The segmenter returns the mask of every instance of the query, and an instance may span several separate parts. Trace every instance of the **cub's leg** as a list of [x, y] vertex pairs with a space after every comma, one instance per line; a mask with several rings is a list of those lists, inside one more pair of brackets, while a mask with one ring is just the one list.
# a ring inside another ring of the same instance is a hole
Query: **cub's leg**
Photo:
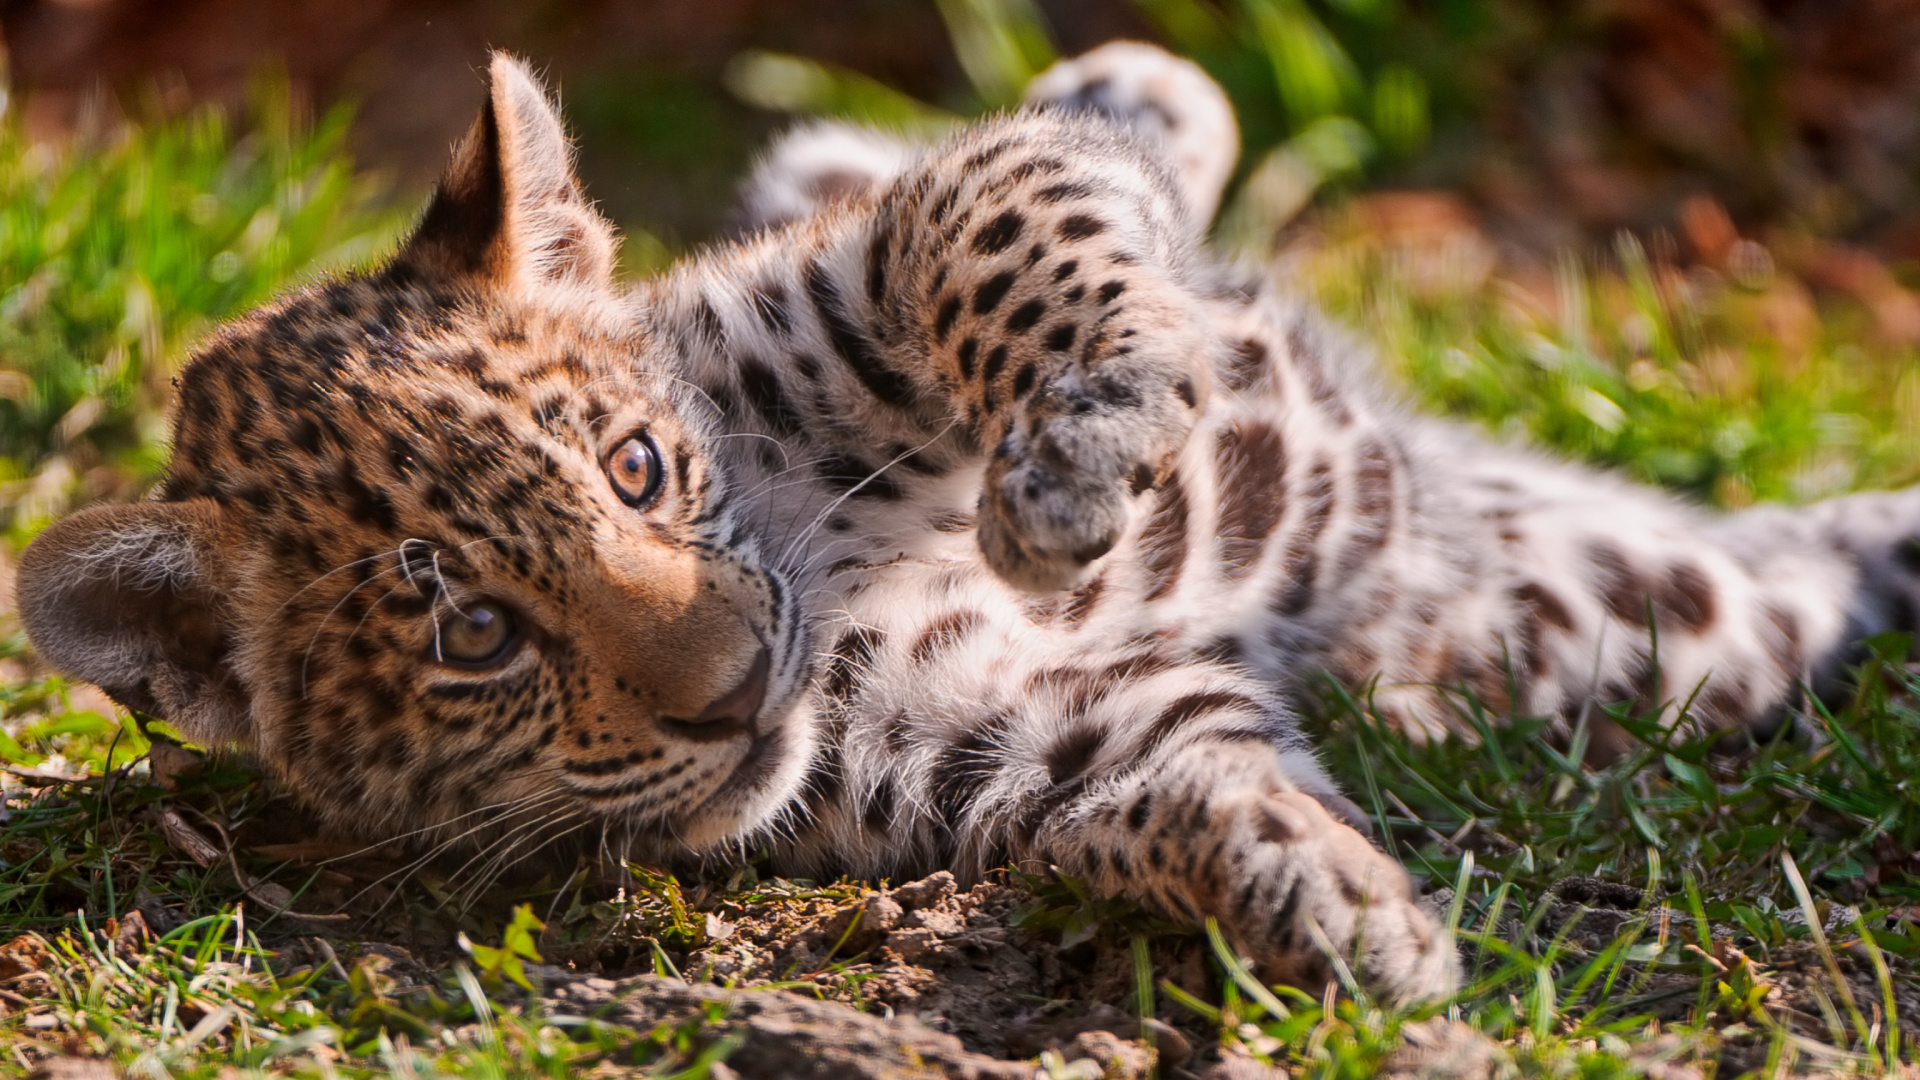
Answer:
[[1859, 656], [1858, 643], [1864, 638], [1887, 632], [1920, 633], [1920, 487], [1896, 491], [1861, 493], [1829, 499], [1803, 508], [1763, 507], [1732, 516], [1711, 533], [1748, 559], [1819, 561], [1828, 565], [1818, 596], [1798, 598], [1799, 605], [1837, 605], [1839, 616], [1825, 615], [1818, 624], [1841, 623], [1837, 640], [1798, 641], [1806, 682], [1823, 697], [1837, 690], [1847, 663]]
[[[775, 150], [748, 189], [749, 216], [773, 220], [803, 212], [825, 244], [764, 239], [782, 250], [824, 248], [796, 283], [826, 316], [817, 335], [851, 367], [875, 402], [851, 401], [818, 426], [827, 435], [866, 428], [864, 443], [961, 446], [985, 452], [989, 464], [979, 503], [977, 541], [988, 562], [1007, 582], [1038, 592], [1077, 586], [1144, 512], [1148, 490], [1164, 479], [1206, 401], [1215, 350], [1204, 306], [1217, 272], [1194, 249], [1235, 153], [1231, 112], [1222, 94], [1194, 66], [1147, 47], [1107, 48], [1062, 66], [1036, 83], [1037, 107], [978, 126], [915, 156], [880, 137], [833, 127], [806, 128]], [[809, 391], [782, 368], [753, 388], [762, 397], [804, 401]], [[732, 382], [731, 372], [715, 371], [705, 381]]]
[[[1343, 680], [1363, 685], [1378, 674], [1375, 702], [1383, 714], [1417, 735], [1463, 729], [1459, 692], [1465, 689], [1494, 710], [1593, 723], [1601, 753], [1625, 749], [1625, 736], [1606, 721], [1598, 706], [1626, 700], [1637, 714], [1706, 731], [1772, 726], [1800, 704], [1807, 687], [1824, 696], [1839, 688], [1847, 661], [1860, 638], [1887, 630], [1912, 630], [1920, 600], [1920, 491], [1856, 495], [1801, 508], [1767, 507], [1721, 517], [1592, 470], [1446, 432], [1432, 442], [1445, 448], [1422, 482], [1448, 497], [1427, 503], [1433, 526], [1472, 564], [1447, 585], [1415, 599], [1394, 620], [1343, 627], [1330, 654]], [[1372, 672], [1342, 659], [1390, 657]]]
[[[1448, 934], [1415, 905], [1408, 875], [1355, 828], [1361, 815], [1336, 792], [1272, 685], [1244, 670], [1158, 649], [1061, 649], [1061, 640], [993, 617], [990, 601], [969, 620], [941, 619], [927, 629], [891, 612], [843, 635], [826, 681], [837, 750], [815, 771], [807, 823], [776, 856], [801, 872], [914, 873], [941, 866], [971, 876], [1010, 861], [1038, 872], [1055, 865], [1104, 896], [1121, 896], [1190, 926], [1216, 917], [1234, 944], [1259, 961], [1261, 975], [1318, 989], [1330, 979], [1329, 953], [1347, 961], [1366, 986], [1387, 997], [1411, 1001], [1444, 994], [1455, 984], [1454, 952]], [[951, 603], [979, 602], [962, 584], [943, 578], [939, 591]]]

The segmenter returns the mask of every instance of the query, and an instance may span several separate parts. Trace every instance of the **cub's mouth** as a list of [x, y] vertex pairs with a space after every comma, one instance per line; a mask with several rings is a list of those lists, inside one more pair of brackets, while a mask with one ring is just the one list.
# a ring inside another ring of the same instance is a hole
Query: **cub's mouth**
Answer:
[[712, 829], [736, 837], [755, 830], [795, 797], [802, 784], [811, 738], [806, 726], [804, 698], [799, 685], [770, 703], [771, 657], [763, 650], [739, 686], [726, 696], [739, 701], [753, 716], [743, 732], [751, 737], [743, 753], [712, 791], [682, 812], [682, 828], [691, 835]]

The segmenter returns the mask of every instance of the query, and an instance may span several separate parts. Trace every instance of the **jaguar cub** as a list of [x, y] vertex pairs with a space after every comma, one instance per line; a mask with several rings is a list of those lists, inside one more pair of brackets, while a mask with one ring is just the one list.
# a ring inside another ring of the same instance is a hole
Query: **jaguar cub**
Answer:
[[631, 289], [613, 283], [614, 237], [573, 180], [561, 121], [521, 63], [494, 58], [488, 99], [414, 232], [383, 269], [317, 283], [243, 317], [202, 345], [180, 376], [172, 468], [154, 500], [81, 512], [46, 531], [21, 559], [21, 615], [48, 661], [209, 744], [243, 747], [324, 818], [358, 832], [415, 833], [501, 850], [574, 841], [634, 860], [689, 860], [767, 847], [784, 873], [894, 875], [1047, 864], [1192, 924], [1211, 916], [1276, 980], [1323, 981], [1337, 952], [1378, 992], [1403, 1001], [1447, 993], [1457, 977], [1452, 942], [1415, 903], [1406, 873], [1373, 847], [1296, 727], [1286, 699], [1301, 673], [1330, 669], [1414, 734], [1450, 731], [1449, 688], [1469, 688], [1494, 707], [1575, 720], [1587, 703], [1635, 697], [1681, 722], [1730, 727], [1770, 717], [1833, 673], [1845, 641], [1914, 621], [1920, 499], [1913, 491], [1715, 518], [1606, 476], [1502, 446], [1385, 404], [1364, 361], [1302, 306], [1220, 266], [1197, 243], [1235, 154], [1231, 111], [1197, 68], [1142, 46], [1113, 46], [1042, 76], [1035, 105], [919, 148], [833, 128], [802, 132], [769, 159], [747, 201], [758, 228]]

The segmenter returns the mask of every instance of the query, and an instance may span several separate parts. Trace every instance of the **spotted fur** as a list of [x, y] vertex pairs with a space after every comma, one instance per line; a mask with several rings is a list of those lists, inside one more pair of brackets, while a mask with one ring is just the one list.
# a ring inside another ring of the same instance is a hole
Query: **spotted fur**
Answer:
[[[1614, 479], [1403, 414], [1377, 395], [1362, 357], [1300, 304], [1219, 267], [1196, 244], [1232, 157], [1225, 100], [1183, 62], [1137, 48], [1095, 53], [1041, 80], [1042, 105], [963, 130], [936, 146], [865, 154], [867, 174], [826, 184], [778, 170], [784, 223], [710, 250], [630, 292], [611, 283], [612, 237], [572, 180], [560, 121], [520, 64], [496, 57], [490, 99], [414, 235], [385, 268], [299, 291], [222, 329], [181, 373], [173, 466], [156, 500], [83, 512], [49, 530], [21, 560], [21, 609], [35, 646], [54, 663], [207, 743], [243, 745], [320, 814], [356, 830], [424, 834], [503, 854], [572, 836], [624, 857], [675, 861], [766, 845], [784, 872], [884, 875], [1049, 864], [1190, 923], [1212, 916], [1277, 979], [1324, 981], [1331, 946], [1379, 991], [1405, 1000], [1445, 992], [1456, 977], [1451, 947], [1317, 764], [1286, 703], [1301, 674], [1329, 669], [1415, 735], [1458, 730], [1462, 690], [1495, 708], [1579, 721], [1597, 703], [1630, 698], [1690, 723], [1730, 727], [1770, 716], [1831, 675], [1851, 637], [1914, 623], [1920, 498], [1905, 492], [1718, 519]], [[468, 662], [459, 643], [505, 625], [502, 651]]]

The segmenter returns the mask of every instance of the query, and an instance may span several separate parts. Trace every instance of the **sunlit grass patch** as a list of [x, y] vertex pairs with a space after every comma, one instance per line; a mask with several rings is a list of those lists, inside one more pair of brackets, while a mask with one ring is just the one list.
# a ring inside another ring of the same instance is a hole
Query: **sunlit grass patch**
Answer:
[[391, 241], [403, 220], [390, 209], [381, 184], [354, 170], [343, 149], [350, 112], [336, 108], [314, 123], [303, 122], [281, 86], [263, 82], [253, 113], [238, 126], [213, 107], [125, 124], [79, 132], [60, 142], [30, 140], [17, 115], [0, 115], [0, 523], [20, 538], [80, 500], [137, 493], [163, 464], [168, 380], [183, 349], [215, 322], [234, 316], [309, 274], [367, 261]]
[[1303, 289], [1376, 345], [1388, 372], [1426, 409], [1474, 420], [1499, 437], [1557, 450], [1734, 510], [1761, 500], [1806, 501], [1857, 489], [1892, 487], [1920, 481], [1920, 356], [1910, 338], [1889, 336], [1869, 306], [1850, 294], [1816, 294], [1758, 243], [1743, 242], [1744, 263], [1680, 262], [1623, 234], [1608, 251], [1563, 256], [1552, 268], [1504, 263], [1458, 201], [1437, 193], [1367, 196], [1327, 210], [1291, 230], [1275, 264], [1288, 286]]
[[280, 1075], [337, 1076], [571, 1077], [597, 1065], [635, 1076], [703, 1077], [714, 1059], [713, 1040], [699, 1038], [699, 1023], [638, 1032], [583, 1016], [555, 1014], [539, 997], [460, 964], [418, 983], [396, 976], [378, 953], [343, 961], [325, 944], [267, 949], [247, 926], [244, 908], [225, 908], [157, 936], [136, 915], [94, 927], [83, 916], [61, 934], [21, 936], [0, 950], [0, 966], [9, 972], [6, 1001], [17, 1007], [0, 1025], [0, 1045], [19, 1066], [58, 1056], [104, 1057], [119, 1062], [134, 1076], [227, 1077], [235, 1067]]

